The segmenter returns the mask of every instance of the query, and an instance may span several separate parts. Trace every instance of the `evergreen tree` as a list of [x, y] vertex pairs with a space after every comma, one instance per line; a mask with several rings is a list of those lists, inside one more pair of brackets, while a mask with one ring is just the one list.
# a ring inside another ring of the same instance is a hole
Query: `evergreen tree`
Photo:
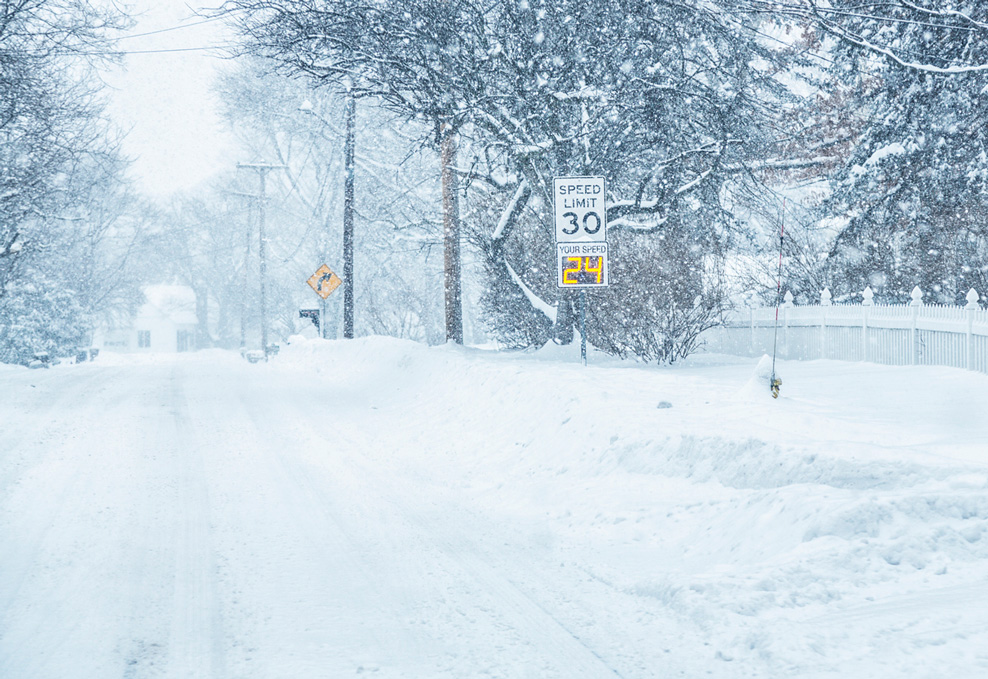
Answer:
[[[122, 164], [104, 118], [99, 86], [87, 48], [95, 44], [107, 47], [111, 33], [127, 23], [118, 11], [81, 0], [24, 0], [0, 2], [0, 257], [0, 361], [27, 361], [34, 351], [68, 353], [87, 337], [96, 316], [121, 302], [120, 293], [130, 279], [122, 272], [133, 224], [125, 226], [118, 219]], [[109, 270], [119, 274], [115, 279], [105, 280]]]

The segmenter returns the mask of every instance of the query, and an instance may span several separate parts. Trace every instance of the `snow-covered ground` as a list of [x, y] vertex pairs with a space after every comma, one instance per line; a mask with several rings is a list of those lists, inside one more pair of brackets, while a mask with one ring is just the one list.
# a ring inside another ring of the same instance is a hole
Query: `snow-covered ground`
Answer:
[[897, 368], [834, 362], [782, 363], [783, 397], [773, 402], [750, 360], [705, 356], [677, 368], [645, 367], [595, 356], [584, 369], [571, 347], [517, 355], [368, 338], [346, 342], [299, 341], [268, 364], [251, 365], [223, 351], [173, 357], [102, 357], [95, 363], [35, 371], [0, 365], [0, 675], [3, 679], [144, 677], [319, 678], [352, 677], [911, 677], [987, 677], [988, 664], [988, 377], [945, 368]]

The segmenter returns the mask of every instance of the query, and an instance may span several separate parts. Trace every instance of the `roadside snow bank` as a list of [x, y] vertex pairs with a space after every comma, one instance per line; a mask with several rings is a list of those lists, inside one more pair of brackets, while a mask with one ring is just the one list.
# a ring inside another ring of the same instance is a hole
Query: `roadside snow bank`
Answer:
[[[988, 377], [959, 370], [891, 367], [833, 362], [777, 363], [786, 380], [780, 399], [772, 400], [757, 361], [707, 355], [664, 369], [595, 355], [584, 368], [575, 345], [512, 354], [371, 337], [347, 341], [294, 340], [268, 363], [249, 364], [234, 352], [139, 356], [100, 355], [96, 362], [45, 371], [8, 370], [0, 394], [0, 617], [13, 632], [0, 634], [0, 660], [27, 659], [10, 676], [110, 676], [124, 671], [190, 676], [220, 648], [229, 664], [212, 667], [231, 676], [326, 676], [340, 652], [360, 654], [344, 677], [369, 668], [380, 676], [699, 677], [985, 677], [988, 668]], [[94, 671], [77, 669], [92, 657]]]
[[[529, 353], [494, 353], [453, 346], [431, 347], [377, 337], [350, 341], [302, 341], [285, 348], [277, 363], [321, 376], [351, 419], [365, 421], [383, 443], [381, 457], [421, 482], [470, 495], [471, 502], [498, 516], [535, 549], [549, 550], [622, 595], [659, 607], [709, 635], [713, 662], [739, 661], [800, 676], [843, 670], [847, 676], [922, 676], [955, 655], [988, 670], [988, 657], [972, 660], [968, 649], [988, 644], [988, 423], [988, 378], [950, 369], [908, 369], [830, 362], [776, 364], [788, 381], [778, 401], [770, 399], [764, 365], [741, 359], [726, 365], [660, 368], [606, 359], [584, 368], [570, 346]], [[942, 591], [964, 592], [984, 606], [937, 605]], [[889, 644], [896, 650], [891, 655], [874, 651]], [[855, 610], [849, 624], [840, 615]]]

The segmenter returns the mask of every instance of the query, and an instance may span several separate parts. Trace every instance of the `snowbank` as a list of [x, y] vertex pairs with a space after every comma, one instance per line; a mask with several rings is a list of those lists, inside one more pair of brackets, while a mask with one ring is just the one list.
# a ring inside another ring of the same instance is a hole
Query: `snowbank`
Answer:
[[[666, 369], [592, 355], [589, 367], [580, 365], [578, 345], [512, 353], [369, 337], [346, 341], [295, 338], [267, 363], [251, 365], [230, 351], [154, 357], [114, 356], [56, 371], [7, 371], [0, 402], [0, 481], [0, 537], [12, 556], [0, 564], [0, 613], [15, 624], [9, 640], [36, 638], [30, 621], [57, 603], [73, 636], [75, 608], [144, 632], [132, 642], [86, 638], [105, 668], [115, 667], [117, 649], [151, 645], [160, 626], [173, 632], [168, 652], [179, 665], [188, 649], [222, 648], [228, 668], [246, 676], [325, 676], [322, 661], [341, 661], [319, 644], [342, 628], [344, 647], [380, 676], [608, 676], [601, 668], [625, 677], [981, 677], [988, 669], [988, 377], [945, 368], [901, 368], [834, 362], [776, 363], [786, 380], [778, 401], [769, 396], [764, 362], [709, 355]], [[136, 598], [118, 611], [102, 589], [83, 596], [98, 579], [164, 602], [186, 590], [207, 613], [186, 625], [182, 605], [145, 611]], [[178, 558], [194, 558], [202, 581], [175, 580]], [[149, 672], [167, 661], [143, 650], [133, 651]], [[0, 638], [0, 661], [24, 653]], [[208, 618], [222, 621], [227, 631], [212, 632]], [[175, 515], [176, 526], [148, 533]], [[157, 534], [153, 551], [139, 547]]]
[[360, 419], [368, 406], [397, 433], [392, 449], [407, 473], [441, 485], [455, 485], [481, 505], [624, 596], [656, 602], [664, 610], [705, 630], [708, 662], [697, 666], [717, 676], [736, 676], [731, 664], [803, 677], [840, 670], [844, 676], [938, 676], [940, 666], [988, 669], [988, 655], [971, 665], [976, 648], [988, 648], [988, 606], [963, 606], [965, 595], [988, 605], [988, 417], [988, 377], [951, 369], [887, 367], [822, 361], [803, 364], [777, 362], [777, 373], [787, 375], [780, 399], [773, 401], [767, 388], [771, 359], [668, 369], [617, 362], [579, 366], [579, 347], [552, 347], [530, 354], [494, 354], [449, 346], [434, 349], [382, 337], [348, 342], [307, 342], [285, 350], [285, 363], [321, 374], [333, 388], [350, 394], [351, 416]]

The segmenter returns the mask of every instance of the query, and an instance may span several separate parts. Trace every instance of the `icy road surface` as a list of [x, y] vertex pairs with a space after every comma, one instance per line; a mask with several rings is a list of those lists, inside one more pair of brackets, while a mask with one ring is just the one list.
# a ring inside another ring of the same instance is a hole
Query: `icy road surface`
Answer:
[[268, 364], [252, 365], [221, 351], [174, 357], [113, 358], [39, 372], [0, 365], [0, 675], [3, 679], [449, 677], [557, 678], [650, 677], [988, 677], [988, 377], [961, 371], [826, 362], [782, 363], [783, 398], [773, 403], [762, 383], [751, 383], [754, 361], [707, 358], [677, 369], [648, 368], [596, 357], [589, 369], [577, 365], [570, 350], [508, 355], [371, 338], [344, 343], [298, 342]]

